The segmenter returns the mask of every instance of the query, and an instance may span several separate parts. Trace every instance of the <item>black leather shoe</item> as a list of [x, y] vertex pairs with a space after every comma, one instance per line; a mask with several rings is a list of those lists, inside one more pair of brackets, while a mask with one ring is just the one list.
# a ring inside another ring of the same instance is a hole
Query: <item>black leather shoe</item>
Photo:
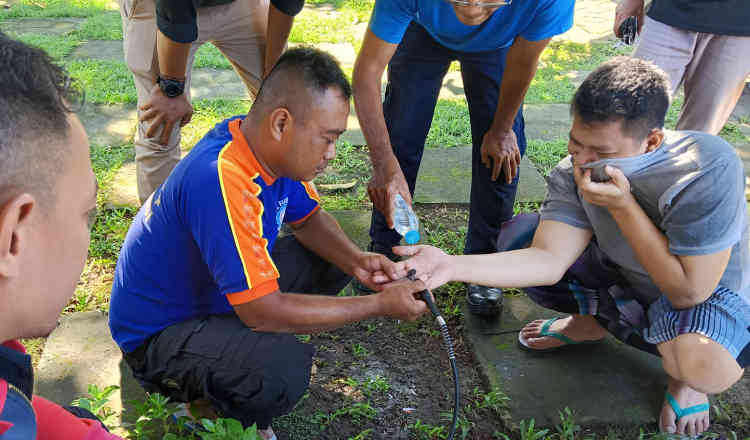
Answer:
[[[381, 254], [385, 256], [392, 261], [396, 262], [400, 261], [401, 257], [397, 255], [393, 252], [391, 247], [385, 246], [375, 242], [370, 242], [367, 249], [370, 252]], [[374, 291], [360, 282], [357, 278], [353, 278], [352, 285], [354, 290], [361, 294], [370, 294], [374, 293]]]
[[467, 302], [470, 312], [483, 317], [496, 317], [502, 312], [503, 294], [502, 289], [493, 287], [489, 287], [472, 284], [467, 284]]

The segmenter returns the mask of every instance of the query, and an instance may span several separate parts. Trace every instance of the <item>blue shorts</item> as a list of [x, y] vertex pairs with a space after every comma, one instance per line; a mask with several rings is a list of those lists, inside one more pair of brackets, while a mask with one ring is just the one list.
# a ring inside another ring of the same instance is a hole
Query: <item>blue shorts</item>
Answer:
[[[674, 309], [664, 295], [648, 305], [641, 303], [615, 267], [593, 240], [559, 282], [550, 286], [532, 287], [523, 289], [532, 300], [543, 307], [566, 313], [592, 315], [603, 327], [620, 340], [635, 347], [658, 355], [656, 345], [669, 341], [682, 334], [694, 333], [703, 335], [726, 348], [743, 369], [750, 364], [750, 304], [733, 290], [718, 286], [705, 302], [686, 309]], [[505, 223], [498, 238], [498, 251], [505, 251], [523, 248], [529, 245], [539, 221], [538, 214], [522, 214]]]

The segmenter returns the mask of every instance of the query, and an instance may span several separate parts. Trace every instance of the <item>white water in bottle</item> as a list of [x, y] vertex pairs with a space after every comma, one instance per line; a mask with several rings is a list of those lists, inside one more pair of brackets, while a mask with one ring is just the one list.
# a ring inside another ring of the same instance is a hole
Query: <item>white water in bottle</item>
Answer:
[[394, 229], [405, 238], [404, 239], [407, 244], [415, 244], [420, 240], [419, 225], [418, 219], [410, 205], [406, 203], [402, 196], [397, 193], [394, 200], [395, 208], [393, 212], [394, 220]]

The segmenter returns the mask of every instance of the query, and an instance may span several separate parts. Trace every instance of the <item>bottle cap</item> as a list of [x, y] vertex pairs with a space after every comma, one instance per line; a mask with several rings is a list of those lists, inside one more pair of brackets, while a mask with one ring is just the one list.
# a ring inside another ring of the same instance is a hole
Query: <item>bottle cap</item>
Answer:
[[411, 245], [414, 244], [418, 243], [420, 239], [420, 236], [419, 231], [413, 230], [409, 230], [404, 237], [406, 243]]

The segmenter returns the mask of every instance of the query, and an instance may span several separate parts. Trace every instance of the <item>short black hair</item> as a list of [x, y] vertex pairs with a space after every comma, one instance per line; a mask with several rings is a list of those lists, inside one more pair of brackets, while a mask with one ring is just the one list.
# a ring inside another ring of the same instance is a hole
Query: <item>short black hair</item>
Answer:
[[344, 99], [349, 100], [351, 96], [351, 85], [334, 57], [328, 53], [315, 48], [302, 46], [286, 51], [280, 58], [262, 84], [252, 107], [283, 106], [288, 108], [294, 113], [295, 107], [300, 110], [296, 116], [304, 120], [305, 110], [299, 107], [304, 100], [299, 94], [300, 90], [294, 85], [299, 85], [306, 90], [321, 94], [331, 87], [337, 88], [341, 93]]
[[572, 100], [571, 113], [580, 118], [586, 123], [622, 120], [625, 134], [637, 140], [642, 140], [655, 128], [662, 129], [670, 101], [670, 83], [667, 74], [651, 62], [631, 57], [621, 56], [605, 62], [588, 75], [576, 92]]
[[63, 69], [54, 63], [44, 51], [12, 39], [0, 32], [0, 204], [23, 192], [31, 192], [45, 203], [52, 200], [55, 193], [54, 184], [70, 153], [66, 141], [70, 128], [67, 117], [84, 99]]

